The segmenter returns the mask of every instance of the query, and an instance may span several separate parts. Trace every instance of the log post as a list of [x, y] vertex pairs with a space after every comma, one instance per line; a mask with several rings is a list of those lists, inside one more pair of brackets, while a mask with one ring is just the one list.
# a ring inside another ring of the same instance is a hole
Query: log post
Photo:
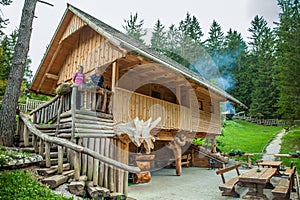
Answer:
[[39, 151], [39, 155], [43, 156], [45, 159], [44, 152], [44, 142], [42, 138], [40, 138]]
[[78, 181], [80, 176], [80, 167], [79, 154], [80, 156], [79, 152], [75, 151], [74, 152], [74, 168], [75, 172], [74, 173], [74, 177], [75, 181]]
[[38, 153], [38, 148], [37, 141], [38, 137], [37, 136], [33, 134], [32, 137], [32, 145], [34, 148], [34, 152], [37, 153]]
[[47, 168], [51, 167], [50, 151], [50, 143], [49, 142], [45, 142], [45, 153], [46, 167], [49, 167]]
[[59, 145], [58, 146], [58, 167], [57, 172], [58, 174], [62, 174], [63, 172], [63, 153], [64, 155], [63, 151], [63, 147]]
[[175, 136], [174, 138], [174, 142], [166, 146], [172, 150], [173, 150], [174, 156], [175, 157], [176, 173], [177, 176], [180, 176], [182, 172], [181, 159], [182, 150], [181, 147], [185, 145], [186, 141], [186, 136], [185, 136], [182, 134], [178, 135], [180, 136]]
[[[99, 160], [95, 159], [94, 160], [94, 164], [93, 168], [94, 166], [93, 173], [93, 185], [96, 186], [98, 185], [99, 179]], [[99, 153], [100, 143], [100, 139], [96, 138], [95, 141], [95, 151], [98, 151]]]
[[23, 137], [24, 141], [24, 145], [25, 147], [29, 146], [29, 134], [27, 126], [24, 126]]
[[59, 98], [57, 102], [59, 103], [59, 107], [57, 113], [57, 125], [55, 135], [56, 138], [58, 133], [60, 122], [60, 114], [62, 113], [62, 109], [64, 101], [64, 95], [62, 95], [60, 99]]
[[71, 141], [75, 142], [74, 141], [75, 131], [75, 116], [76, 106], [76, 102], [77, 90], [78, 90], [77, 86], [73, 86], [72, 91], [71, 105], [72, 121], [71, 139]]

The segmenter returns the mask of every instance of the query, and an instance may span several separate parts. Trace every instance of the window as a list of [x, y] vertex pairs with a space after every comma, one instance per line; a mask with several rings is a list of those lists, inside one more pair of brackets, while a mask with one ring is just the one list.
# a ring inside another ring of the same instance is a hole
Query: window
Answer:
[[203, 110], [203, 101], [202, 100], [198, 100], [198, 106], [199, 110]]
[[161, 99], [161, 94], [158, 92], [152, 90], [152, 92], [151, 96], [155, 98]]

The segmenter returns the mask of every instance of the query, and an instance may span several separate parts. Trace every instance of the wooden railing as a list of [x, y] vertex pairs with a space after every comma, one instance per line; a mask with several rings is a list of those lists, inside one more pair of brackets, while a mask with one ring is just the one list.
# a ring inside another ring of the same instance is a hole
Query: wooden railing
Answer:
[[[103, 145], [103, 149], [108, 153], [101, 154], [97, 152], [90, 148], [82, 146], [80, 142], [76, 143], [63, 139], [57, 137], [53, 137], [43, 133], [36, 128], [26, 117], [26, 116], [20, 113], [19, 118], [19, 123], [18, 129], [20, 136], [24, 141], [24, 146], [28, 146], [32, 145], [34, 148], [36, 153], [38, 153], [43, 156], [46, 162], [46, 167], [51, 167], [50, 152], [50, 147], [52, 143], [58, 146], [58, 172], [60, 175], [63, 171], [63, 157], [64, 151], [68, 151], [72, 153], [71, 159], [73, 159], [74, 171], [74, 178], [77, 182], [81, 174], [86, 169], [82, 169], [88, 167], [95, 170], [90, 171], [94, 174], [91, 175], [94, 185], [98, 185], [98, 179], [101, 175], [96, 172], [100, 171], [105, 177], [106, 183], [103, 183], [104, 188], [106, 186], [113, 191], [122, 192], [126, 193], [128, 184], [128, 172], [140, 172], [140, 169], [137, 167], [127, 165], [117, 160], [121, 160], [125, 155], [122, 150], [116, 148], [114, 152], [108, 151], [114, 146], [111, 144], [105, 144], [105, 139], [100, 141], [102, 142], [97, 145]], [[109, 154], [116, 155], [118, 159], [112, 159], [113, 157]], [[83, 154], [90, 157], [84, 159]], [[31, 143], [29, 140], [30, 134], [32, 138]], [[88, 163], [84, 164], [83, 165], [85, 159]], [[113, 187], [118, 189], [113, 190], [112, 186]], [[110, 181], [115, 180], [114, 183]], [[105, 167], [107, 163], [108, 167]], [[119, 185], [118, 187], [115, 185]], [[108, 186], [113, 185], [110, 187]]]
[[239, 119], [240, 119], [250, 122], [262, 125], [273, 126], [284, 126], [285, 124], [286, 123], [282, 122], [278, 119], [261, 119], [254, 117], [248, 117], [244, 115], [237, 115], [232, 118]]
[[192, 112], [190, 108], [162, 100], [141, 94], [130, 91], [120, 88], [115, 88], [114, 101], [114, 109], [113, 113], [115, 122], [127, 122], [132, 120], [137, 117], [142, 120], [148, 120], [151, 116], [152, 119], [162, 118], [161, 122], [157, 126], [157, 128], [174, 129], [188, 130], [192, 130]]
[[59, 96], [55, 96], [51, 101], [46, 102], [39, 106], [37, 108], [30, 112], [30, 115], [33, 115], [33, 122], [36, 124], [41, 124], [41, 123], [45, 124], [55, 119], [59, 119], [60, 114], [65, 112], [71, 110], [75, 112], [76, 109], [82, 109], [98, 111], [104, 113], [112, 114], [112, 103], [113, 99], [112, 96], [112, 92], [103, 88], [94, 89], [84, 88], [74, 85], [71, 91], [67, 93], [63, 94]]

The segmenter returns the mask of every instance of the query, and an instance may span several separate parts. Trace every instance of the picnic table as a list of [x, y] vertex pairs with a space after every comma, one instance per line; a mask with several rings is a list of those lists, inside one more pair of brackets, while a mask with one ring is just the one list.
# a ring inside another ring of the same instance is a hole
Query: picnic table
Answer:
[[275, 176], [281, 176], [281, 174], [279, 170], [280, 170], [280, 166], [282, 163], [282, 161], [265, 161], [258, 163], [259, 166], [271, 168], [276, 168], [276, 171]]
[[270, 180], [277, 170], [276, 168], [260, 168], [262, 169], [253, 168], [246, 172], [241, 174], [239, 177], [239, 182], [243, 185], [249, 188], [248, 192], [242, 197], [245, 199], [267, 199], [266, 195], [264, 194], [263, 193], [263, 189], [266, 188], [274, 188], [270, 182]]

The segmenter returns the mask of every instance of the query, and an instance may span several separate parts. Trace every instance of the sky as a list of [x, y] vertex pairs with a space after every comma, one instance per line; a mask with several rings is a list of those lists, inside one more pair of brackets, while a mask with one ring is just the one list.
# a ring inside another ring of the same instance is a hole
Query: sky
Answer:
[[[230, 28], [239, 32], [245, 40], [250, 36], [248, 30], [251, 26], [251, 22], [256, 15], [264, 17], [270, 27], [274, 27], [274, 22], [278, 21], [279, 9], [277, 5], [277, 0], [153, 0], [149, 1], [133, 0], [96, 1], [94, 0], [43, 0], [54, 5], [53, 7], [42, 3], [38, 3], [35, 12], [36, 17], [33, 23], [33, 27], [30, 44], [29, 56], [32, 60], [31, 70], [35, 74], [46, 50], [47, 45], [49, 44], [56, 30], [67, 7], [67, 3], [71, 4], [76, 7], [84, 11], [117, 29], [123, 32], [124, 19], [129, 19], [131, 14], [138, 13], [138, 18], [144, 20], [144, 28], [152, 30], [158, 18], [166, 28], [173, 24], [178, 25], [180, 21], [184, 19], [187, 12], [195, 16], [198, 20], [204, 34], [204, 38], [208, 36], [208, 31], [214, 19], [221, 25], [223, 33], [227, 33]], [[14, 0], [10, 6], [1, 7], [2, 14], [4, 18], [8, 18], [10, 22], [4, 31], [7, 35], [19, 26], [24, 0]]]

